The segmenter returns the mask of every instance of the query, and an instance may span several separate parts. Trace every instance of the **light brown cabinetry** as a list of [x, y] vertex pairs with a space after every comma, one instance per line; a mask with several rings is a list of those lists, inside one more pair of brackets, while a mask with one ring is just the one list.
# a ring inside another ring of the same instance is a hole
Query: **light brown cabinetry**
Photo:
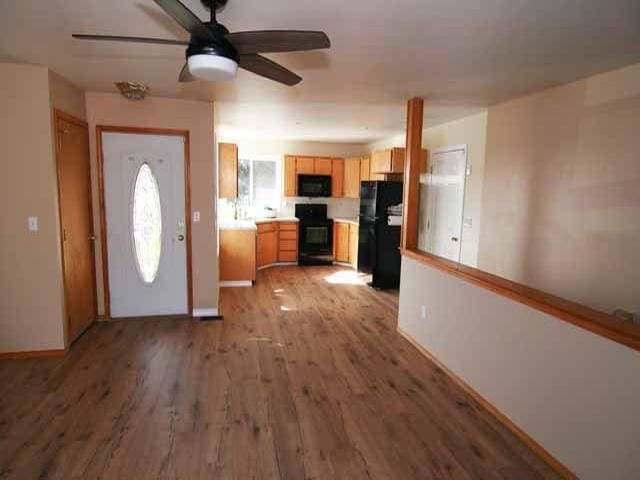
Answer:
[[296, 161], [296, 157], [287, 155], [284, 160], [284, 196], [295, 196], [297, 189]]
[[238, 192], [238, 148], [236, 144], [223, 143], [219, 143], [218, 148], [219, 179], [218, 192], [219, 198], [224, 198], [233, 199], [237, 198]]
[[334, 223], [334, 261], [338, 262], [351, 264], [353, 268], [357, 268], [358, 256], [359, 225], [349, 222], [336, 220]]
[[345, 160], [341, 158], [333, 158], [332, 161], [332, 168], [331, 172], [332, 182], [332, 197], [343, 197], [344, 193], [344, 176]]
[[259, 267], [278, 262], [278, 226], [277, 222], [270, 222], [268, 223], [262, 223], [257, 225], [258, 234], [257, 245], [257, 265]]
[[336, 222], [334, 226], [334, 261], [346, 263], [349, 261], [349, 223]]
[[[396, 174], [400, 174], [404, 173], [405, 157], [406, 152], [404, 148], [395, 147], [389, 149], [374, 151], [371, 158], [371, 165], [370, 169], [372, 177], [381, 175], [384, 180], [385, 175]], [[420, 163], [420, 171], [424, 173], [427, 171], [427, 150], [422, 148]]]
[[284, 197], [297, 196], [297, 176], [301, 174], [306, 174], [327, 175], [332, 177], [332, 196], [337, 197], [342, 196], [343, 189], [344, 167], [344, 159], [340, 158], [318, 157], [286, 155], [284, 160], [283, 177]]
[[256, 275], [256, 232], [252, 230], [238, 229], [240, 230], [220, 230], [220, 281], [255, 281]]
[[319, 175], [332, 175], [332, 158], [314, 158], [314, 174]]
[[370, 158], [368, 157], [362, 157], [360, 160], [360, 181], [369, 181], [370, 179]]
[[297, 262], [298, 258], [298, 222], [275, 222], [266, 222], [257, 224], [258, 235], [257, 246], [257, 266], [261, 267], [280, 262]]
[[296, 174], [315, 174], [315, 158], [311, 157], [302, 157], [298, 156], [300, 157], [296, 157]]
[[359, 198], [360, 182], [360, 160], [359, 156], [354, 158], [348, 158], [344, 160], [344, 182], [343, 191], [344, 197], [355, 198]]
[[278, 258], [279, 262], [297, 262], [298, 258], [298, 226], [297, 222], [279, 222], [279, 235]]

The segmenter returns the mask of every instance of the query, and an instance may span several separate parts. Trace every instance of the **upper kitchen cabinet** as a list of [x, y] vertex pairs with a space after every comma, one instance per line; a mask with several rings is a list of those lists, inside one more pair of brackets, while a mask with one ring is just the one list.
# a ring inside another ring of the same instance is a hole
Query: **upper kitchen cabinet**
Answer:
[[286, 155], [284, 161], [284, 196], [289, 197], [296, 196], [297, 188], [296, 179], [297, 181], [296, 166], [296, 157], [294, 156]]
[[309, 157], [298, 156], [296, 159], [296, 174], [315, 174], [315, 158]]
[[332, 164], [331, 174], [332, 180], [332, 197], [344, 197], [344, 178], [345, 160], [341, 158], [335, 158], [331, 160]]
[[354, 158], [346, 158], [344, 161], [344, 180], [343, 193], [344, 197], [355, 198], [359, 198], [360, 180], [360, 170], [361, 160], [359, 156]]
[[218, 148], [219, 182], [218, 189], [218, 194], [219, 198], [235, 199], [238, 195], [238, 149], [237, 145], [228, 143], [219, 143]]
[[[400, 174], [404, 173], [405, 155], [405, 148], [394, 147], [389, 149], [374, 151], [372, 155], [370, 169], [372, 180], [383, 179], [384, 175], [393, 174]], [[427, 167], [427, 150], [423, 149], [420, 164], [420, 171], [424, 173]], [[382, 176], [383, 178], [376, 178]]]
[[314, 174], [319, 175], [332, 175], [332, 158], [314, 158]]
[[283, 178], [283, 188], [285, 197], [297, 196], [297, 179], [299, 174], [323, 175], [330, 176], [332, 185], [332, 197], [342, 197], [344, 189], [344, 158], [316, 157], [286, 155], [284, 159]]
[[[359, 181], [367, 181], [371, 180], [370, 175], [371, 177], [371, 168], [370, 170], [371, 164], [369, 157], [361, 157], [360, 160], [360, 177]], [[358, 197], [359, 195], [359, 187], [358, 189]]]

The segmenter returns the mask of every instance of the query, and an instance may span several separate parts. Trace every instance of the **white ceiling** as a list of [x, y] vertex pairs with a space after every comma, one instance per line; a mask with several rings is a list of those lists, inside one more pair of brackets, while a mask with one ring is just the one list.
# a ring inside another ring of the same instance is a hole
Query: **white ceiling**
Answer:
[[[96, 33], [188, 39], [186, 34], [150, 0], [3, 0], [0, 21], [0, 59], [44, 64], [88, 91], [115, 91], [113, 81], [128, 80], [148, 83], [154, 95], [215, 100], [217, 131], [224, 136], [366, 142], [380, 139], [403, 131], [405, 99], [417, 95], [426, 97], [425, 124], [433, 125], [482, 110], [489, 105], [530, 92], [640, 61], [640, 0], [231, 0], [218, 19], [232, 31], [287, 28], [325, 30], [333, 43], [330, 51], [269, 55], [304, 77], [303, 83], [291, 89], [242, 71], [233, 82], [180, 84], [175, 80], [185, 56], [182, 47], [74, 41], [70, 33]], [[198, 0], [182, 0], [204, 19], [208, 14]]]

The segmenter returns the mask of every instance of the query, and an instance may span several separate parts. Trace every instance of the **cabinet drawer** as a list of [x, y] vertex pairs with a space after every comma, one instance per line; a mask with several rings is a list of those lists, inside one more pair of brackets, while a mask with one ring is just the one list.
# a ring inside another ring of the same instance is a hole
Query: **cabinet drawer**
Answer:
[[280, 231], [296, 231], [297, 229], [297, 222], [281, 222], [280, 225]]
[[280, 251], [279, 254], [279, 261], [284, 262], [295, 262], [298, 260], [298, 256], [297, 251]]
[[274, 222], [270, 222], [268, 223], [258, 223], [257, 225], [257, 229], [258, 233], [260, 233], [276, 231], [278, 225]]
[[279, 236], [280, 240], [297, 240], [297, 233], [296, 231], [286, 230], [282, 230], [279, 232]]
[[279, 250], [282, 251], [290, 251], [297, 250], [297, 241], [295, 240], [282, 240], [281, 238], [279, 245]]

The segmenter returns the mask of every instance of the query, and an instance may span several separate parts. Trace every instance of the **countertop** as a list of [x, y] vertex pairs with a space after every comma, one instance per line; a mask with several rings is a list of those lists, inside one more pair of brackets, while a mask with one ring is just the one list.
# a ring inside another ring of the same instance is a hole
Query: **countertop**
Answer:
[[359, 219], [356, 217], [350, 217], [352, 218], [346, 217], [339, 217], [337, 218], [333, 218], [334, 222], [348, 223], [356, 225], [359, 225]]
[[280, 222], [298, 222], [299, 220], [294, 217], [277, 217], [273, 218], [264, 218], [254, 219], [238, 220], [230, 219], [220, 220], [218, 226], [220, 230], [255, 230], [257, 229], [256, 225], [261, 223]]

